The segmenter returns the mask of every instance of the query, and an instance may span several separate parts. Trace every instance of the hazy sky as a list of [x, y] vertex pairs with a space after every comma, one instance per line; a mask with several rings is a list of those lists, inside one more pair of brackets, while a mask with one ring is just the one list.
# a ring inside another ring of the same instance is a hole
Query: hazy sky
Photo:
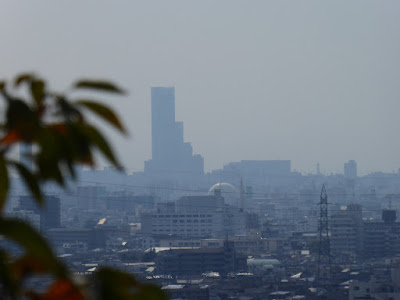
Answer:
[[343, 172], [343, 163], [350, 159], [356, 159], [361, 175], [376, 170], [390, 172], [400, 167], [400, 1], [348, 1], [268, 1], [264, 0], [256, 1], [187, 1], [61, 1], [3, 0], [0, 12], [0, 78], [9, 78], [21, 71], [34, 71], [50, 80], [54, 88], [64, 88], [74, 79], [81, 77], [109, 78], [118, 82], [130, 92], [129, 97], [112, 99], [112, 104], [120, 114], [131, 134], [128, 140], [112, 135], [117, 151], [130, 171], [143, 170], [143, 162], [151, 157], [150, 86], [176, 86], [176, 115], [178, 121], [184, 121], [185, 140], [191, 142], [195, 152], [204, 155], [206, 171], [218, 168], [229, 162], [245, 159], [292, 159], [292, 168], [304, 172], [315, 172], [315, 165], [319, 161], [323, 173]]

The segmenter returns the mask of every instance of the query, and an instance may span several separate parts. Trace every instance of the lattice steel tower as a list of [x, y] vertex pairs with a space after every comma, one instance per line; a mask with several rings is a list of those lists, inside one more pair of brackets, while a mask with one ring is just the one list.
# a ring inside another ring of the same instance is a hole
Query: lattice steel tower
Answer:
[[[320, 196], [320, 203], [319, 201], [320, 209], [319, 224], [318, 228], [319, 232], [319, 243], [318, 266], [318, 271], [317, 276], [318, 280], [322, 279], [327, 277], [329, 272], [331, 261], [330, 246], [330, 242], [328, 220], [328, 197], [326, 192], [325, 185], [323, 185]], [[322, 269], [325, 271], [321, 274]]]

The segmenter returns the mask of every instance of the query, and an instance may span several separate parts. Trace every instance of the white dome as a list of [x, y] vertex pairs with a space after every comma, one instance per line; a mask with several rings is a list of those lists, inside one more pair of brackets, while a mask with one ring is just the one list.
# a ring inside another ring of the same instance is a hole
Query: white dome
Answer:
[[214, 195], [214, 191], [217, 189], [220, 189], [221, 191], [222, 196], [225, 198], [234, 198], [238, 197], [238, 193], [235, 187], [228, 183], [217, 183], [210, 188], [208, 194], [210, 195]]

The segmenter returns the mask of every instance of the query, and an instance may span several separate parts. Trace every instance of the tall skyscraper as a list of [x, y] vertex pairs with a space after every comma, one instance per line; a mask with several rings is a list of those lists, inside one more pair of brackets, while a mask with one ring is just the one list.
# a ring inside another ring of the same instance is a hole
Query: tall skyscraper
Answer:
[[152, 160], [145, 161], [145, 173], [180, 173], [182, 174], [187, 173], [204, 174], [204, 162], [202, 156], [198, 155], [193, 155], [192, 147], [190, 143], [184, 142], [183, 137], [183, 122], [175, 122], [175, 91], [174, 87], [151, 87], [152, 131]]
[[357, 177], [357, 163], [353, 160], [349, 160], [348, 162], [344, 164], [344, 177], [347, 179], [356, 179]]

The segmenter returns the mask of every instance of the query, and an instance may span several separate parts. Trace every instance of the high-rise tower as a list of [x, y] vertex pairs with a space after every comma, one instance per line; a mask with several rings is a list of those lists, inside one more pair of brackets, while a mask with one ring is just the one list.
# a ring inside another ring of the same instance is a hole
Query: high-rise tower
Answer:
[[344, 163], [344, 177], [347, 179], [356, 179], [357, 177], [357, 165], [356, 161], [352, 160], [350, 160], [346, 163]]
[[204, 174], [204, 162], [202, 156], [198, 155], [193, 155], [192, 147], [190, 143], [185, 143], [183, 139], [183, 122], [175, 122], [175, 91], [174, 87], [151, 87], [152, 131], [152, 160], [145, 161], [145, 173], [180, 173], [182, 174], [187, 173]]
[[174, 88], [170, 88], [152, 87], [151, 92], [152, 126], [152, 157], [153, 161], [161, 161], [167, 158], [173, 156], [173, 150], [176, 146], [177, 142], [183, 143], [183, 128], [181, 124], [175, 122], [175, 92]]

